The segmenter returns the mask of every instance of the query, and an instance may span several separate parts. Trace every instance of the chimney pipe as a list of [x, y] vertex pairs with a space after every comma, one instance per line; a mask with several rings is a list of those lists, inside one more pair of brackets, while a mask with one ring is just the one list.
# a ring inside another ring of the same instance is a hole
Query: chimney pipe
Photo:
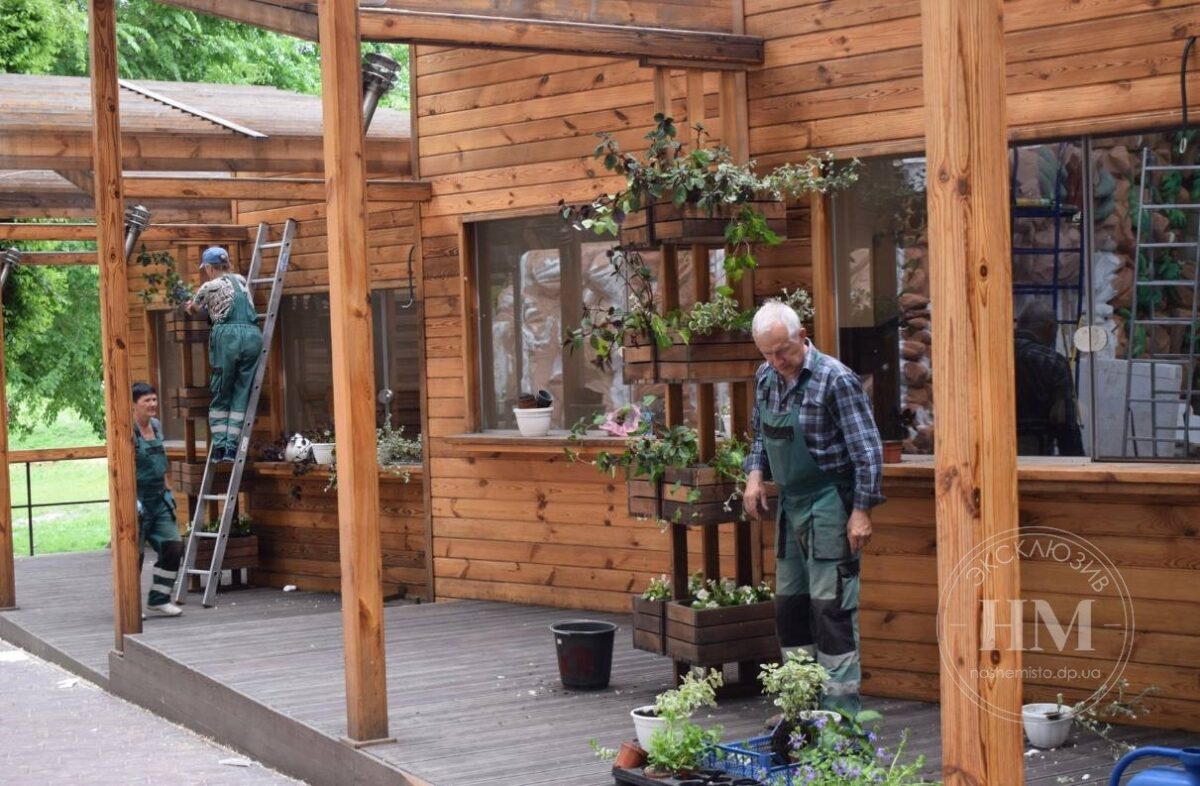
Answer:
[[375, 52], [365, 55], [362, 68], [363, 82], [363, 103], [364, 135], [369, 128], [378, 104], [382, 97], [394, 87], [399, 66], [395, 60], [382, 53]]
[[12, 271], [20, 260], [20, 252], [15, 248], [9, 248], [0, 253], [0, 292], [1, 294], [10, 276]]
[[125, 215], [125, 227], [126, 231], [125, 244], [125, 258], [127, 262], [142, 232], [149, 226], [151, 213], [149, 209], [142, 205], [136, 205], [127, 209]]

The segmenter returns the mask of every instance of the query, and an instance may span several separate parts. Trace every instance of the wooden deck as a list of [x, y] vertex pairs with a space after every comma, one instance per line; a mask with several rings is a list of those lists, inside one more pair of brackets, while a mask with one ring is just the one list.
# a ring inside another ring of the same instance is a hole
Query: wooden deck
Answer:
[[[102, 684], [110, 690], [314, 784], [375, 784], [603, 786], [613, 783], [607, 765], [590, 754], [589, 737], [611, 747], [633, 735], [628, 712], [668, 686], [671, 670], [666, 660], [631, 648], [628, 616], [587, 614], [620, 623], [610, 688], [599, 692], [567, 692], [559, 684], [550, 623], [574, 616], [559, 609], [480, 602], [388, 605], [385, 609], [391, 742], [358, 750], [340, 741], [345, 722], [339, 603], [334, 595], [255, 589], [224, 593], [217, 609], [203, 609], [195, 601], [181, 618], [147, 620], [144, 633], [128, 640], [125, 657], [109, 657], [112, 635], [107, 551], [17, 560], [18, 610], [0, 613], [0, 636]], [[884, 741], [893, 742], [908, 728], [910, 752], [926, 754], [931, 773], [940, 765], [937, 706], [904, 701], [868, 698], [867, 705], [885, 713]], [[1064, 776], [1104, 783], [1112, 763], [1103, 747], [1086, 740], [1069, 748], [1026, 756], [1028, 784], [1056, 784]], [[729, 739], [757, 734], [770, 710], [763, 699], [726, 700], [714, 715]], [[1149, 729], [1126, 729], [1121, 733], [1135, 743], [1184, 745], [1189, 738]]]

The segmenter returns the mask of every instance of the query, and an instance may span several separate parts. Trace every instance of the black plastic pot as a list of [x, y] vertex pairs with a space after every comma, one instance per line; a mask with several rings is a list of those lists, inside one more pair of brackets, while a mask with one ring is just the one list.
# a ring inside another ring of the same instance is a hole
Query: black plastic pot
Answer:
[[572, 620], [556, 623], [549, 627], [555, 639], [561, 682], [565, 688], [579, 690], [599, 690], [607, 687], [610, 679], [614, 638], [618, 626], [610, 622], [589, 620]]

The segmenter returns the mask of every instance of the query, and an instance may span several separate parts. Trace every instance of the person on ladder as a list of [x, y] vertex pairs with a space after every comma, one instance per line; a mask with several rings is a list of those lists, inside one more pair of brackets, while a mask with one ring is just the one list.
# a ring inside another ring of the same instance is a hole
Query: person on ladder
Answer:
[[207, 280], [185, 307], [188, 314], [197, 314], [205, 307], [213, 325], [209, 345], [209, 359], [212, 372], [210, 387], [212, 398], [209, 410], [210, 439], [212, 444], [212, 460], [219, 462], [235, 462], [250, 393], [263, 344], [256, 311], [250, 299], [246, 278], [231, 272], [229, 255], [224, 248], [214, 246], [203, 251], [200, 268]]
[[165, 483], [168, 461], [164, 447], [160, 421], [155, 417], [158, 412], [158, 396], [155, 388], [144, 381], [132, 384], [137, 498], [139, 525], [139, 576], [144, 558], [143, 546], [148, 540], [159, 557], [153, 568], [153, 577], [147, 600], [146, 614], [177, 616], [183, 612], [180, 607], [170, 602], [170, 595], [182, 557], [182, 543], [176, 518], [176, 502]]

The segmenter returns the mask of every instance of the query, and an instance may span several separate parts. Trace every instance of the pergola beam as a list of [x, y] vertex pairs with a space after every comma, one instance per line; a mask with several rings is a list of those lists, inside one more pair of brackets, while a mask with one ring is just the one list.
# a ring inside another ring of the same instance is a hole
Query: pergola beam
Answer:
[[363, 40], [443, 45], [635, 58], [668, 56], [674, 61], [689, 62], [735, 63], [749, 66], [763, 63], [764, 41], [758, 37], [725, 33], [551, 20], [541, 20], [389, 8], [361, 8], [360, 22]]
[[[164, 177], [139, 174], [127, 174], [124, 180], [126, 197], [130, 199], [147, 198], [237, 199], [271, 201], [323, 201], [326, 197], [326, 182], [319, 178], [289, 178], [217, 177], [199, 174]], [[431, 186], [428, 182], [393, 180], [373, 180], [367, 182], [367, 199], [378, 202], [423, 202], [431, 199]]]
[[111, 541], [115, 650], [123, 653], [124, 635], [141, 632], [141, 615], [134, 463], [131, 382], [129, 365], [130, 341], [124, 237], [116, 31], [116, 0], [91, 0], [89, 29], [97, 219], [99, 254], [99, 280], [109, 486], [109, 509]]
[[235, 3], [228, 0], [159, 0], [164, 4], [216, 16], [311, 41], [318, 41], [317, 18], [315, 14], [256, 0], [239, 0]]
[[[211, 242], [215, 243], [253, 241], [255, 228], [241, 225], [199, 224], [151, 224], [141, 235], [141, 241]], [[97, 236], [95, 223], [0, 223], [0, 241], [94, 241]]]
[[[223, 224], [231, 222], [231, 212], [229, 202], [194, 201], [188, 202], [164, 203], [153, 201], [146, 204], [152, 211], [155, 220], [160, 220], [164, 222]], [[26, 220], [49, 219], [80, 221], [93, 221], [97, 212], [90, 202], [85, 204], [34, 207], [8, 204], [0, 207], [0, 219], [11, 220]]]
[[[943, 768], [946, 786], [1022, 786], [1024, 769], [1021, 722], [1020, 559], [995, 559], [1004, 546], [1017, 550], [1018, 518], [1011, 251], [1009, 201], [1003, 0], [922, 0], [922, 32], [931, 290], [933, 313], [933, 395], [938, 404], [935, 453], [936, 524], [939, 601], [938, 631]], [[985, 609], [995, 607], [995, 619], [986, 623]]]
[[[320, 172], [323, 167], [322, 143], [319, 137], [291, 138], [277, 137], [261, 140], [220, 134], [182, 139], [177, 135], [127, 133], [122, 135], [123, 170], [285, 172]], [[92, 170], [92, 142], [89, 134], [83, 132], [31, 129], [7, 133], [0, 157], [0, 169]], [[402, 143], [375, 138], [366, 144], [366, 165], [369, 173], [379, 176], [395, 175], [401, 176], [409, 174], [408, 140]]]

